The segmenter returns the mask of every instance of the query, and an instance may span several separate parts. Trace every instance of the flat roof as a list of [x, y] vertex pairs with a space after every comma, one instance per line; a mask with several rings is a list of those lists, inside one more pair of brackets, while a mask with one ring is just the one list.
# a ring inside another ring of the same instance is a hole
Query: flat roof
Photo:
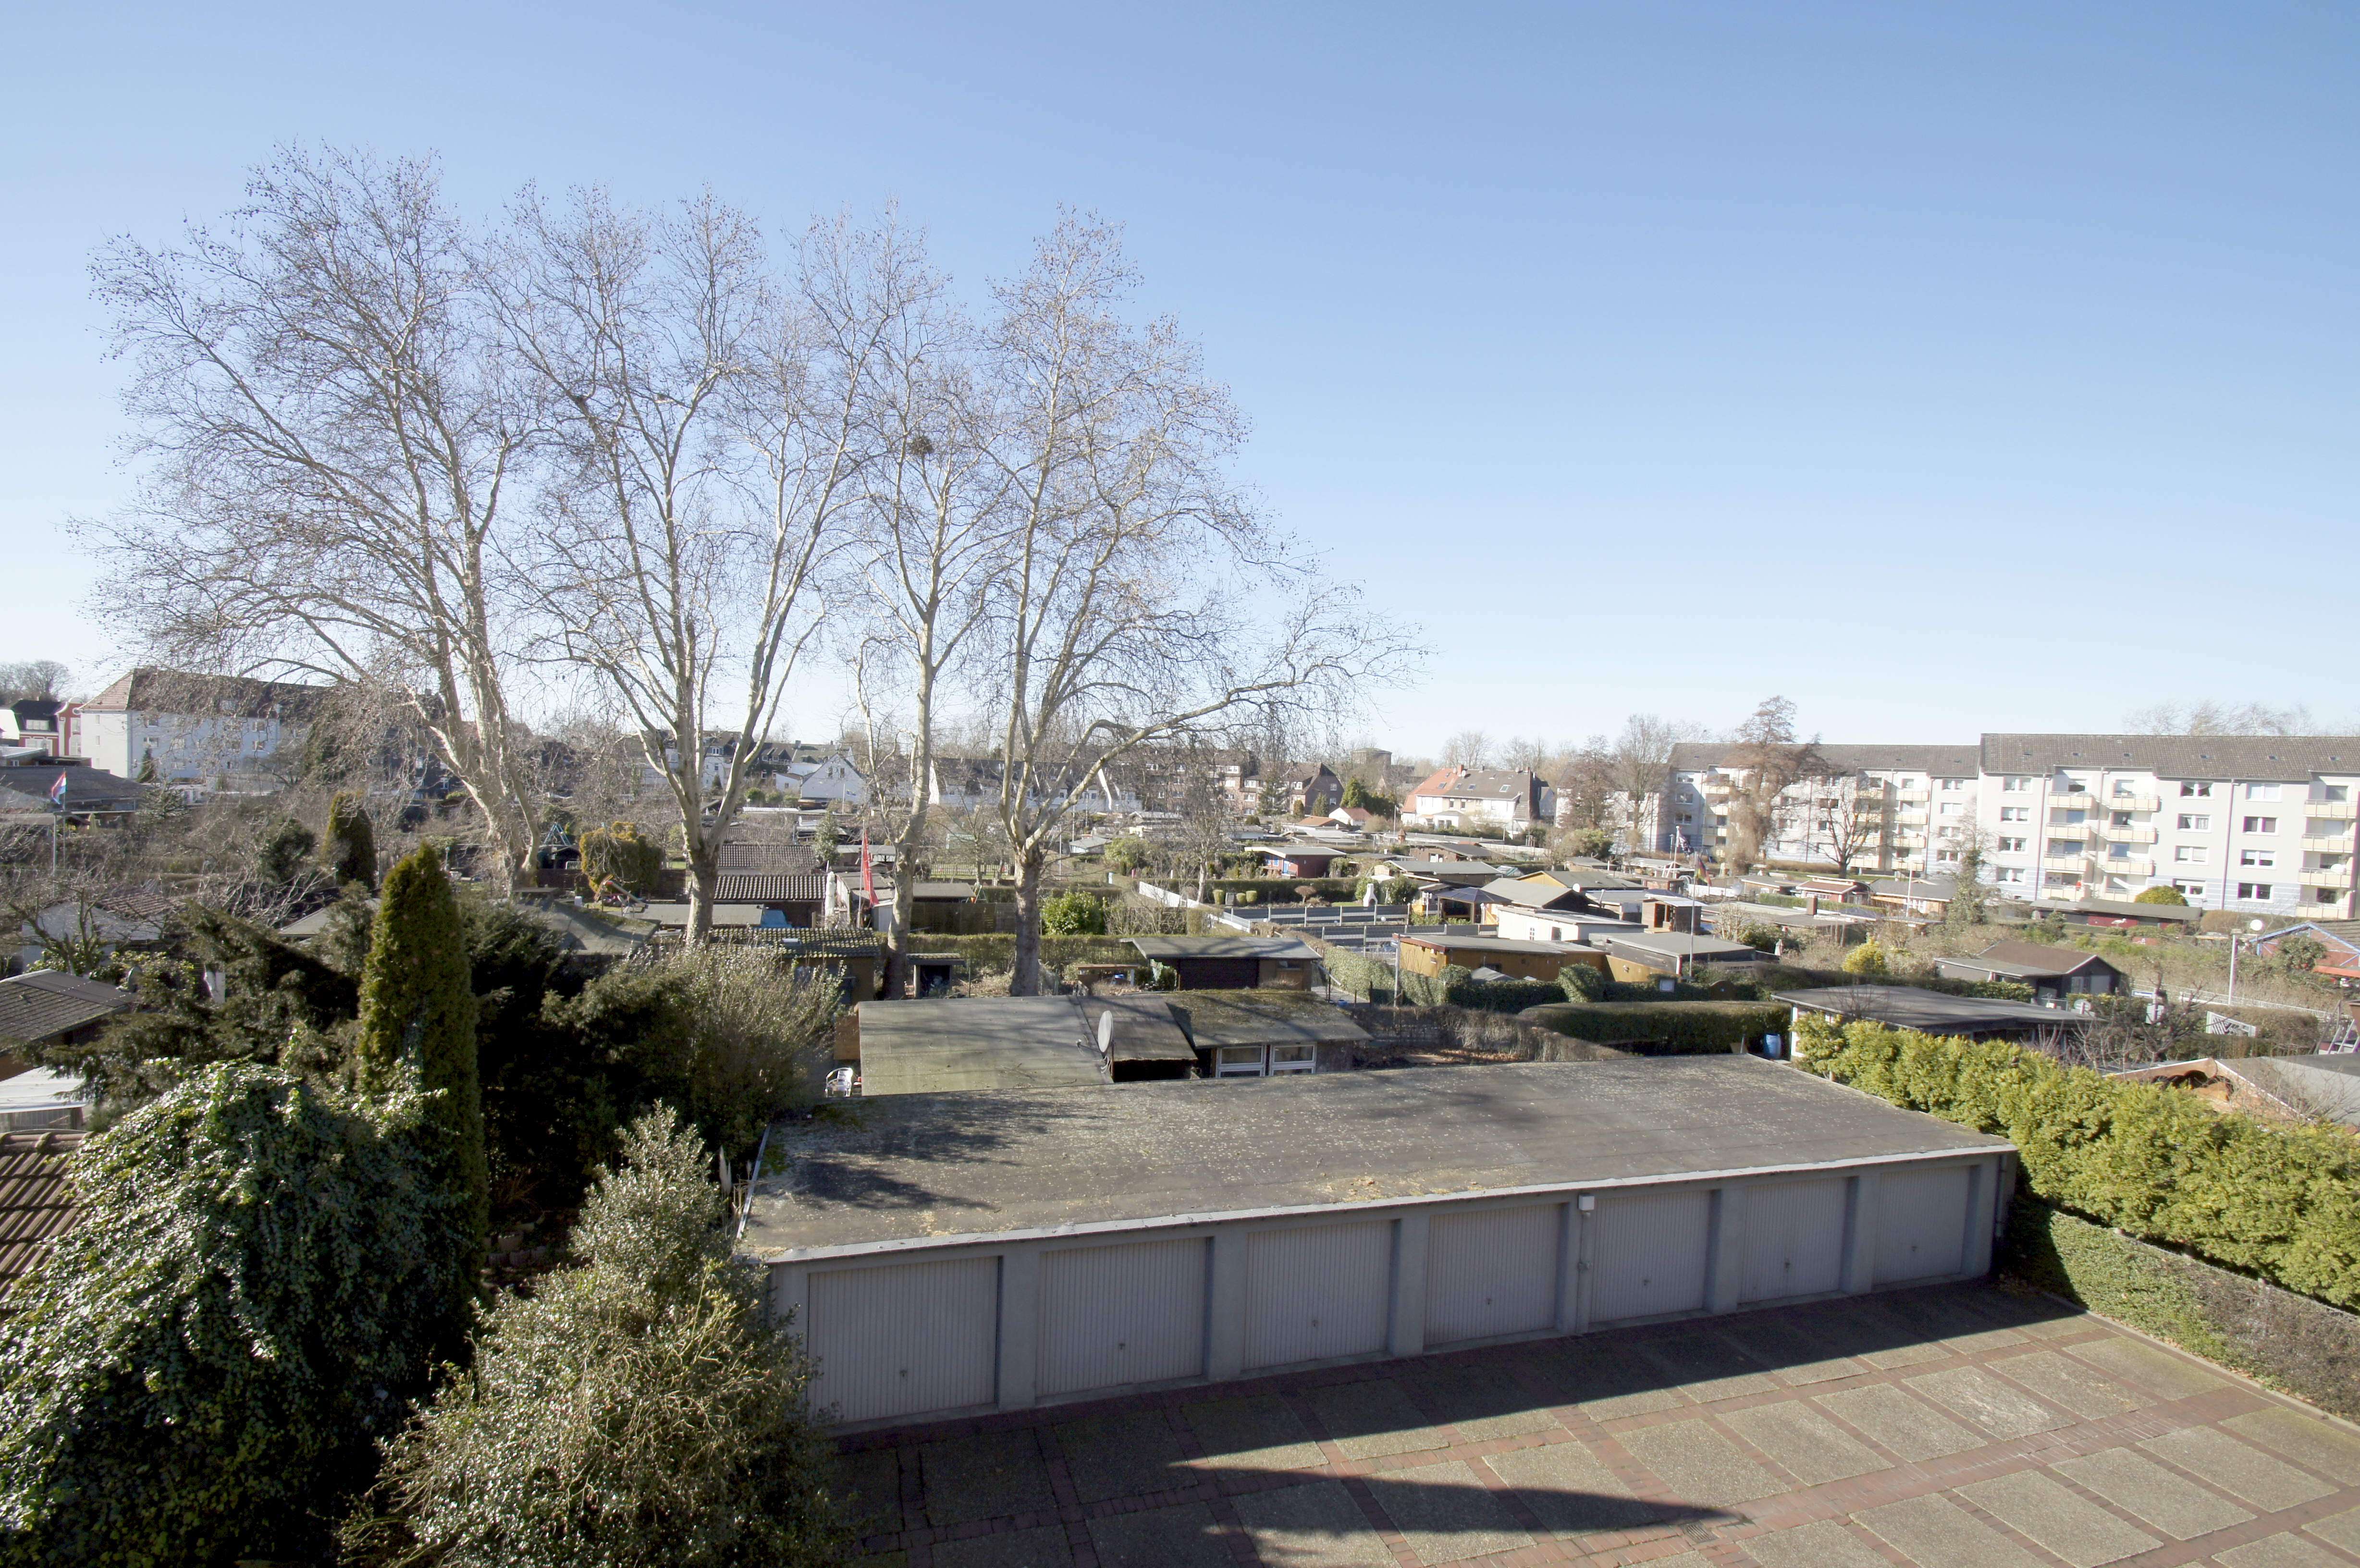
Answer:
[[1105, 1060], [1098, 1051], [1092, 1024], [1070, 996], [964, 997], [862, 1002], [855, 1007], [859, 1031], [861, 1090], [864, 1096], [888, 1096], [937, 1092], [1024, 1088], [1057, 1089], [1094, 1086], [1109, 1082]]
[[1458, 1195], [1557, 1190], [2002, 1151], [2005, 1142], [1756, 1058], [1732, 1055], [1156, 1082], [1068, 1092], [1013, 1091], [831, 1102], [817, 1118], [781, 1121], [770, 1134], [780, 1157], [755, 1186], [741, 1249], [772, 1262], [1027, 1235], [1072, 1234]]
[[1242, 991], [1189, 991], [1174, 995], [1170, 1007], [1200, 1050], [1228, 1045], [1366, 1042], [1371, 1037], [1341, 1009], [1331, 1004], [1296, 992], [1259, 990]]
[[1297, 938], [1238, 935], [1204, 935], [1200, 936], [1141, 936], [1125, 939], [1142, 956], [1162, 960], [1200, 958], [1317, 959], [1319, 953]]
[[1437, 935], [1404, 935], [1400, 940], [1404, 942], [1443, 951], [1453, 950], [1528, 955], [1562, 955], [1576, 950], [1576, 944], [1556, 942], [1478, 936], [1460, 937], [1454, 934]]
[[1607, 939], [1611, 946], [1623, 946], [1666, 957], [1711, 958], [1742, 956], [1747, 962], [1756, 961], [1765, 956], [1752, 947], [1717, 938], [1674, 931], [1644, 931], [1630, 935], [1615, 934]]
[[2016, 1001], [1960, 996], [1918, 987], [1866, 985], [1800, 990], [1775, 995], [1774, 999], [1805, 1010], [1841, 1017], [1858, 1018], [1932, 1033], [2034, 1028], [2081, 1028], [2089, 1021], [2086, 1015]]

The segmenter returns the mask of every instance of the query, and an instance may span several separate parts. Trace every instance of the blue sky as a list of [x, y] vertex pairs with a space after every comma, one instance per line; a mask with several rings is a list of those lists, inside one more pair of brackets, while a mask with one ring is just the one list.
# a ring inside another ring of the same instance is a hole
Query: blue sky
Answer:
[[[1380, 696], [1365, 729], [1415, 753], [1458, 729], [1578, 737], [1646, 709], [1725, 725], [1775, 691], [1830, 740], [1947, 741], [1988, 729], [2111, 729], [2131, 707], [2181, 697], [2306, 703], [2326, 721], [2360, 714], [2351, 655], [2353, 559], [2360, 550], [2360, 13], [2337, 4], [2212, 5], [817, 6], [19, 7], [0, 35], [0, 534], [15, 569], [0, 658], [62, 657], [93, 683], [123, 658], [56, 523], [118, 499], [116, 382], [82, 270], [92, 246], [120, 232], [154, 239], [235, 204], [245, 170], [289, 139], [440, 153], [454, 197], [486, 211], [528, 180], [661, 201], [707, 183], [792, 231], [814, 212], [897, 201], [965, 282], [1013, 268], [1064, 202], [1123, 221], [1153, 307], [1177, 315], [1255, 422], [1240, 471], [1282, 520], [1438, 650], [1424, 685]], [[822, 684], [798, 706], [804, 728], [832, 721], [837, 698]]]

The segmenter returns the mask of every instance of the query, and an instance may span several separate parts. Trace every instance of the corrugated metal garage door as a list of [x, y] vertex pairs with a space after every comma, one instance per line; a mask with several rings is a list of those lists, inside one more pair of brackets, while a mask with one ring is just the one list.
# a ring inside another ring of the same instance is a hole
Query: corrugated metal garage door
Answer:
[[1711, 1194], [1701, 1189], [1656, 1192], [1636, 1192], [1602, 1194], [1592, 1215], [1590, 1323], [1601, 1323], [1623, 1319], [1701, 1309], [1705, 1305]]
[[995, 1400], [998, 1324], [998, 1258], [989, 1256], [918, 1264], [815, 1272], [811, 1277], [806, 1345], [820, 1365], [813, 1399], [817, 1406], [838, 1406], [841, 1419], [849, 1421], [980, 1406]]
[[1249, 1237], [1247, 1254], [1247, 1310], [1245, 1367], [1255, 1368], [1377, 1352], [1386, 1348], [1389, 1323], [1393, 1225], [1388, 1220], [1262, 1232]]
[[1552, 1328], [1556, 1323], [1561, 1205], [1545, 1204], [1436, 1214], [1429, 1224], [1425, 1344], [1430, 1345]]
[[1966, 1222], [1971, 1172], [1964, 1164], [1912, 1170], [1889, 1168], [1880, 1175], [1874, 1282], [1879, 1285], [1963, 1273]]
[[1207, 1243], [1201, 1238], [1052, 1251], [1041, 1257], [1038, 1388], [1043, 1395], [1058, 1394], [1196, 1376], [1203, 1373]]
[[1747, 1192], [1741, 1301], [1753, 1302], [1835, 1291], [1841, 1281], [1848, 1182], [1843, 1177], [1756, 1185]]

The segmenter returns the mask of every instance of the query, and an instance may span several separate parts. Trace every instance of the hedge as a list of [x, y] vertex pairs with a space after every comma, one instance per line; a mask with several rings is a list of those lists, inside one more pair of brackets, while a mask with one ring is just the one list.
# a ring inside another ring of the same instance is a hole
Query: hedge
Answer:
[[2360, 1318], [2258, 1279], [2229, 1271], [2079, 1218], [2037, 1200], [2019, 1198], [2012, 1206], [1998, 1263], [2001, 1274], [2177, 1345], [2183, 1350], [2263, 1379], [2337, 1414], [2360, 1417]]
[[[1012, 971], [1016, 937], [1011, 933], [968, 934], [963, 935], [913, 931], [909, 944], [912, 953], [957, 953], [966, 958], [972, 974]], [[1043, 935], [1039, 945], [1043, 972], [1059, 973], [1076, 963], [1141, 963], [1140, 954], [1123, 940], [1097, 936], [1062, 937]]]
[[2073, 1214], [2346, 1309], [2360, 1306], [2360, 1141], [2340, 1126], [2270, 1126], [2248, 1116], [2218, 1114], [2192, 1096], [2165, 1086], [2111, 1079], [2090, 1069], [2068, 1068], [2032, 1050], [2002, 1043], [1974, 1044], [1864, 1023], [1844, 1025], [1805, 1018], [1797, 1026], [1797, 1060], [1809, 1070], [1900, 1105], [2009, 1138], [2020, 1153], [2025, 1184], [2034, 1195]]
[[1600, 1044], [1626, 1047], [1649, 1055], [1731, 1053], [1743, 1051], [1749, 1042], [1769, 1033], [1786, 1033], [1792, 1010], [1782, 1005], [1736, 1001], [1670, 1001], [1644, 1002], [1554, 1003], [1535, 1007], [1520, 1016], [1551, 1032]]
[[1442, 977], [1426, 976], [1405, 969], [1400, 970], [1398, 996], [1395, 992], [1395, 966], [1390, 959], [1380, 961], [1360, 953], [1337, 948], [1313, 939], [1331, 984], [1372, 1000], [1383, 998], [1400, 1006], [1453, 1006], [1471, 1010], [1517, 1014], [1542, 1003], [1560, 999], [1564, 994], [1556, 981], [1517, 980], [1486, 983], [1473, 981], [1471, 971], [1462, 966], [1448, 965]]

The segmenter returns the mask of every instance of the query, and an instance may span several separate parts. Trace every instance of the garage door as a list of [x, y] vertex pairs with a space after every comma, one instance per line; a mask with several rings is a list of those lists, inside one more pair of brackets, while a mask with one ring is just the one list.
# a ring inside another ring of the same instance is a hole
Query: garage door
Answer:
[[1043, 1395], [1060, 1394], [1196, 1376], [1203, 1373], [1207, 1243], [1202, 1238], [1053, 1251], [1041, 1258], [1038, 1388]]
[[1964, 1269], [1965, 1233], [1971, 1179], [1970, 1168], [1962, 1164], [1944, 1167], [1887, 1170], [1879, 1177], [1874, 1279], [1878, 1285], [1961, 1274]]
[[1710, 1210], [1710, 1191], [1692, 1189], [1660, 1192], [1633, 1192], [1601, 1195], [1590, 1221], [1591, 1300], [1590, 1320], [1594, 1323], [1700, 1309], [1705, 1305]]
[[1747, 1192], [1741, 1301], [1763, 1301], [1836, 1291], [1841, 1286], [1849, 1181], [1843, 1177], [1756, 1185]]
[[1425, 1343], [1429, 1346], [1555, 1327], [1562, 1205], [1539, 1204], [1435, 1214], [1429, 1227]]
[[1246, 1367], [1255, 1368], [1378, 1352], [1387, 1347], [1393, 1226], [1389, 1220], [1262, 1232], [1251, 1236], [1248, 1244]]
[[813, 1400], [820, 1407], [837, 1406], [841, 1420], [855, 1421], [988, 1405], [996, 1399], [996, 1350], [998, 1336], [998, 1258], [988, 1256], [926, 1263], [813, 1273], [805, 1345], [819, 1365]]

